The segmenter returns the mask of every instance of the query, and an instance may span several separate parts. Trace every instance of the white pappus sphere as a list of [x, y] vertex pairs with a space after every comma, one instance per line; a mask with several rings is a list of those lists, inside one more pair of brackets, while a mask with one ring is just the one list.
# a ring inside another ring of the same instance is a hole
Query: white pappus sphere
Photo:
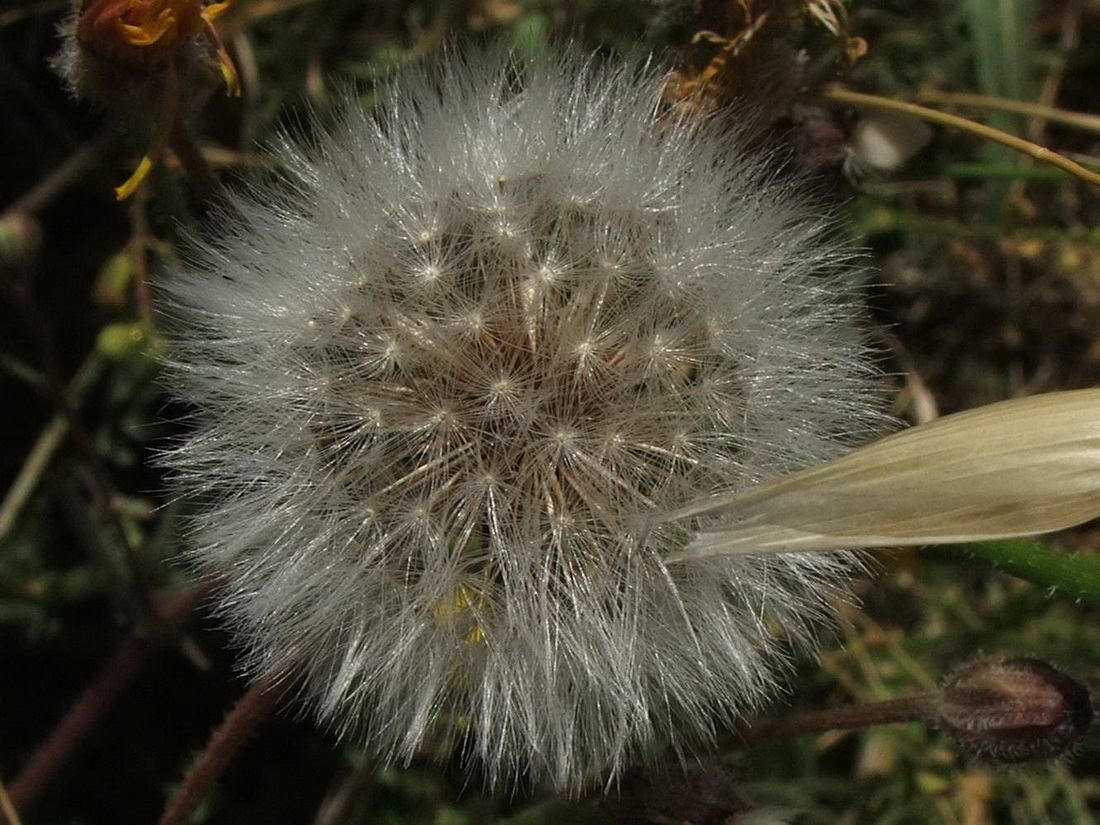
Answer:
[[542, 781], [567, 792], [612, 776], [657, 740], [686, 748], [739, 719], [773, 693], [785, 656], [775, 634], [807, 640], [851, 558], [843, 553], [664, 561], [689, 542], [697, 525], [662, 521], [663, 516], [706, 495], [733, 490], [839, 454], [880, 425], [873, 369], [858, 331], [850, 255], [827, 238], [824, 221], [762, 161], [738, 152], [714, 126], [661, 114], [661, 74], [647, 67], [558, 54], [532, 58], [482, 51], [466, 58], [452, 54], [399, 78], [376, 113], [349, 104], [333, 135], [312, 141], [285, 139], [276, 154], [285, 177], [234, 196], [234, 209], [191, 267], [167, 282], [161, 302], [172, 332], [174, 389], [197, 408], [201, 426], [168, 459], [182, 485], [206, 501], [193, 526], [191, 558], [225, 578], [222, 605], [255, 673], [295, 667], [322, 718], [390, 760], [451, 744], [493, 782]]

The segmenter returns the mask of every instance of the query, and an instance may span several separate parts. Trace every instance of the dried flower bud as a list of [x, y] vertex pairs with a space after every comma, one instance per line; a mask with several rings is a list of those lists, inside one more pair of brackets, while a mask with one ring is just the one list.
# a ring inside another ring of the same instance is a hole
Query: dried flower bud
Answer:
[[1093, 715], [1089, 691], [1082, 683], [1039, 659], [1014, 658], [1003, 660], [983, 660], [966, 666], [953, 677], [943, 691], [937, 715], [937, 725], [968, 754], [996, 763], [1013, 763], [1061, 756], [1078, 743], [1090, 727]]

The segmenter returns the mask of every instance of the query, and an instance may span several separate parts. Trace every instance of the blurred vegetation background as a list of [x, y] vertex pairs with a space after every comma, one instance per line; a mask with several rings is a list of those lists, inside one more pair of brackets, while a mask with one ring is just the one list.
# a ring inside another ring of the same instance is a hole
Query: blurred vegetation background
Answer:
[[[1100, 383], [1100, 189], [968, 133], [878, 121], [828, 97], [829, 82], [888, 98], [922, 101], [1035, 141], [1093, 169], [1100, 165], [1100, 2], [1089, 0], [268, 0], [237, 0], [217, 24], [242, 76], [244, 96], [233, 100], [216, 87], [188, 119], [206, 159], [231, 183], [257, 164], [256, 143], [328, 106], [350, 80], [367, 100], [395, 69], [456, 36], [507, 42], [522, 50], [568, 37], [605, 52], [656, 50], [676, 74], [669, 98], [735, 120], [754, 119], [754, 143], [808, 169], [854, 243], [869, 250], [869, 330], [879, 343], [898, 415], [914, 422], [1004, 398]], [[118, 131], [100, 109], [72, 99], [48, 63], [60, 47], [55, 28], [71, 10], [64, 0], [18, 0], [0, 6], [0, 548], [0, 778], [10, 783], [39, 743], [119, 649], [133, 658], [134, 676], [22, 817], [25, 824], [153, 822], [212, 728], [244, 689], [225, 636], [201, 609], [192, 615], [187, 570], [177, 562], [180, 511], [155, 465], [154, 451], [185, 425], [157, 382], [158, 343], [144, 284], [185, 256], [188, 232], [202, 231], [204, 209], [170, 155], [133, 199], [119, 204], [111, 190], [130, 174], [149, 137], [140, 130]], [[882, 553], [820, 661], [800, 661], [793, 689], [773, 714], [930, 691], [954, 669], [980, 655], [1038, 655], [1091, 682], [1100, 674], [1097, 606], [999, 572], [956, 549]], [[1005, 771], [963, 759], [937, 732], [912, 724], [808, 737], [729, 752], [710, 766], [739, 798], [794, 812], [799, 823], [1092, 823], [1100, 813], [1100, 741], [1092, 735], [1071, 759]], [[487, 797], [457, 771], [428, 763], [383, 768], [290, 709], [262, 728], [203, 806], [198, 821], [210, 823], [530, 823], [611, 821], [609, 811], [538, 795]], [[1072, 554], [1095, 555], [1100, 532], [1089, 526], [1044, 542]], [[909, 161], [893, 171], [870, 147], [867, 129], [877, 128]], [[1006, 111], [988, 98], [1034, 103], [1024, 114]]]

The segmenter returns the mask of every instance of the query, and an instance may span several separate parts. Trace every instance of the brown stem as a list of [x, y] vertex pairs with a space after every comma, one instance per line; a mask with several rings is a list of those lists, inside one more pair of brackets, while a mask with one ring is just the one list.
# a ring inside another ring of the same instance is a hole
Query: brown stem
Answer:
[[939, 697], [938, 692], [861, 704], [850, 705], [803, 713], [753, 727], [739, 734], [740, 744], [753, 745], [774, 740], [822, 733], [834, 730], [859, 728], [883, 724], [929, 720], [932, 715]]
[[169, 801], [160, 821], [160, 825], [187, 825], [197, 807], [206, 796], [247, 740], [274, 710], [289, 686], [290, 679], [286, 673], [279, 673], [255, 683], [235, 705], [222, 723], [214, 732], [202, 753], [198, 756], [175, 794]]
[[34, 752], [25, 766], [11, 784], [10, 796], [17, 809], [24, 809], [37, 797], [60, 767], [65, 763], [77, 744], [85, 737], [130, 682], [150, 652], [149, 640], [145, 636], [132, 635], [127, 638], [46, 739]]
[[10, 825], [22, 825], [21, 820], [1, 780], [0, 782], [0, 811]]
[[159, 613], [161, 636], [152, 638], [147, 632], [134, 632], [119, 647], [111, 658], [42, 743], [34, 751], [23, 768], [10, 785], [10, 798], [16, 809], [25, 809], [33, 802], [83, 739], [110, 708], [157, 645], [157, 641], [183, 621], [210, 592], [212, 582], [204, 581], [193, 585]]

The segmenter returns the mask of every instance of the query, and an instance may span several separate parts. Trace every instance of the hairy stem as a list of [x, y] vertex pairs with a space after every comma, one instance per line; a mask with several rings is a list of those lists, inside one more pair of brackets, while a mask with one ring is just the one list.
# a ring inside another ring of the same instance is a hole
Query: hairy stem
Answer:
[[160, 821], [160, 825], [187, 825], [196, 809], [224, 772], [245, 742], [271, 714], [288, 688], [291, 680], [284, 671], [255, 683], [236, 704], [219, 727], [215, 730], [205, 748], [197, 757], [175, 794], [169, 801]]
[[931, 718], [938, 699], [939, 693], [929, 693], [874, 702], [850, 705], [803, 713], [753, 727], [739, 734], [740, 742], [745, 745], [754, 745], [775, 740], [822, 733], [834, 730], [852, 729], [884, 724], [918, 721], [922, 722]]
[[15, 809], [24, 809], [31, 804], [65, 763], [79, 744], [113, 705], [161, 639], [170, 638], [171, 631], [188, 616], [209, 593], [214, 582], [205, 580], [190, 587], [158, 614], [160, 635], [150, 635], [147, 629], [136, 630], [119, 647], [111, 658], [42, 743], [37, 747], [10, 786], [10, 797]]
[[956, 557], [963, 555], [992, 565], [997, 569], [1044, 587], [1054, 588], [1071, 598], [1085, 600], [1095, 605], [1100, 603], [1100, 558], [1056, 551], [1044, 547], [1032, 539], [1020, 538], [966, 544], [950, 551]]

